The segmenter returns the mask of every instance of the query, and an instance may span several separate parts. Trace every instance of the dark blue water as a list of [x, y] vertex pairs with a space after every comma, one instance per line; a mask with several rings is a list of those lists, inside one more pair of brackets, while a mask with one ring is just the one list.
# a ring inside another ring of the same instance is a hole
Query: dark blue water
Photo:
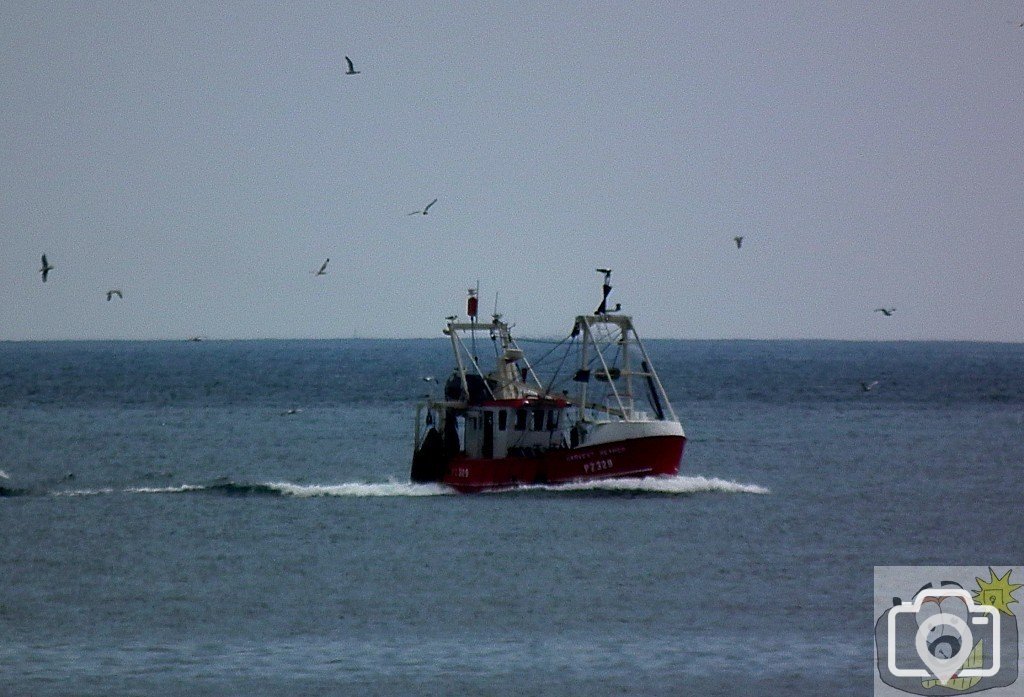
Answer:
[[0, 343], [0, 693], [5, 694], [742, 694], [870, 694], [872, 677], [872, 571], [874, 565], [1020, 563], [1024, 558], [1024, 346], [964, 343], [706, 342], [656, 341], [647, 344], [690, 439], [680, 479], [460, 496], [439, 487], [407, 485], [415, 402], [426, 387], [422, 375], [445, 375], [450, 365], [445, 341], [337, 341]]

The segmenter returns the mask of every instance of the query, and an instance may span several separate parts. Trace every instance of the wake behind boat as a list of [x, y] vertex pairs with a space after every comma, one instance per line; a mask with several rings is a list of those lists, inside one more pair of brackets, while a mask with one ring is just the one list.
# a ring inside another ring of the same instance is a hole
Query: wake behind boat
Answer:
[[[468, 323], [449, 317], [444, 332], [451, 340], [456, 366], [444, 386], [443, 399], [428, 398], [417, 407], [415, 444], [411, 475], [412, 482], [440, 482], [465, 492], [530, 484], [560, 484], [590, 480], [678, 474], [686, 436], [630, 317], [607, 307], [611, 269], [598, 269], [604, 276], [602, 303], [592, 315], [578, 315], [564, 345], [560, 368], [574, 355], [577, 369], [559, 382], [559, 368], [544, 383], [512, 335], [509, 326], [495, 313], [490, 323], [479, 323], [476, 292], [471, 290], [467, 305]], [[490, 338], [494, 354], [494, 368], [485, 374], [475, 351], [478, 332]]]

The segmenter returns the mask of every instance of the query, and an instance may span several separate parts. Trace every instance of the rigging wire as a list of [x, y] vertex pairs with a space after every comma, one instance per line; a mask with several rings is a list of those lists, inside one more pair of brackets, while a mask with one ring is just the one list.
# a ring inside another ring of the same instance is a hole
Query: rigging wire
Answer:
[[571, 335], [559, 340], [552, 339], [532, 338], [517, 337], [517, 342], [533, 343], [550, 344], [559, 345], [565, 342]]
[[555, 345], [538, 359], [533, 362], [534, 366], [539, 366], [541, 364], [556, 350], [569, 339], [573, 337], [569, 335], [556, 342], [553, 341], [517, 338], [516, 342], [526, 342], [555, 344]]
[[576, 341], [576, 337], [570, 337], [571, 340], [565, 352], [563, 353], [562, 358], [558, 366], [552, 375], [545, 392], [551, 393], [560, 372], [573, 349]]

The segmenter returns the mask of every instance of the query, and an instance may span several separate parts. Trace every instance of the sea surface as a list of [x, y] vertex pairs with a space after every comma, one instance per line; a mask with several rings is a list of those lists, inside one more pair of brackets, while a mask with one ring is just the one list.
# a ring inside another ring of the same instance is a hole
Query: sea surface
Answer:
[[452, 364], [445, 340], [266, 341], [0, 343], [0, 695], [442, 695], [870, 695], [873, 665], [873, 566], [1021, 564], [1024, 557], [1024, 344], [650, 340], [647, 346], [689, 438], [680, 477], [458, 496], [442, 486], [408, 484], [415, 402], [430, 388], [423, 375], [446, 376]]

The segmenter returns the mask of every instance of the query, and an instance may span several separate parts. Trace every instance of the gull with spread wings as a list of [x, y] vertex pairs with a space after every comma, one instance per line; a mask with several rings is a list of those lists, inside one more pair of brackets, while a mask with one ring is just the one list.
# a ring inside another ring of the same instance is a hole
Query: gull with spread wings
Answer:
[[421, 210], [414, 211], [406, 215], [419, 215], [417, 214], [427, 215], [430, 207], [434, 205], [439, 199], [435, 198]]
[[43, 283], [47, 281], [48, 273], [56, 267], [49, 264], [47, 258], [47, 257], [44, 253], [41, 260], [42, 264], [40, 271]]

